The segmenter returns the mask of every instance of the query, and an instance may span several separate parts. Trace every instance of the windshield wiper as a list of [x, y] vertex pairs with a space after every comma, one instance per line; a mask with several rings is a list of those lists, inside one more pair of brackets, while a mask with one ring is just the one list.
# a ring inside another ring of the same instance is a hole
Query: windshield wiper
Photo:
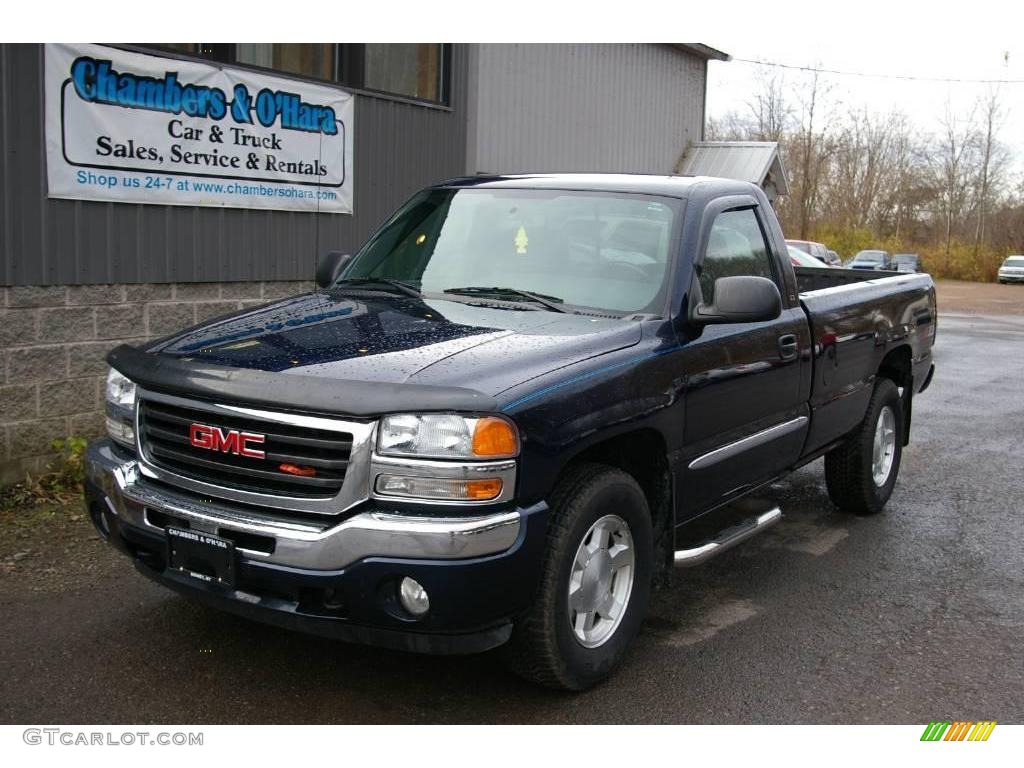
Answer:
[[563, 299], [548, 295], [535, 293], [511, 287], [496, 287], [471, 286], [467, 287], [447, 289], [443, 293], [450, 294], [479, 295], [487, 294], [496, 296], [509, 295], [522, 297], [539, 304], [554, 312], [565, 313], [570, 311], [559, 305], [563, 303]]
[[355, 277], [342, 279], [333, 284], [336, 286], [345, 284], [354, 285], [372, 284], [376, 283], [390, 286], [409, 296], [419, 298], [421, 295], [421, 291], [412, 285], [396, 279], [377, 277]]

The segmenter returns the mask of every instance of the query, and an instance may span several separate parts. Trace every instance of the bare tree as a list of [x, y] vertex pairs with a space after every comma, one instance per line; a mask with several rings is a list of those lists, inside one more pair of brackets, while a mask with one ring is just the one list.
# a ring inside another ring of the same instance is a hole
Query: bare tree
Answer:
[[[933, 268], [970, 279], [993, 275], [999, 253], [1024, 253], [1024, 174], [1013, 172], [1012, 154], [998, 139], [1007, 111], [998, 89], [987, 92], [971, 110], [957, 110], [948, 100], [935, 132], [928, 134], [898, 110], [887, 114], [873, 114], [866, 109], [838, 109], [825, 76], [812, 70], [800, 86], [762, 68], [756, 89], [745, 107], [727, 114], [708, 125], [708, 136], [715, 139], [777, 141], [791, 181], [790, 194], [774, 201], [784, 231], [805, 239], [816, 235], [834, 240], [830, 245], [851, 252], [857, 248], [883, 245], [880, 240], [894, 238], [903, 247], [922, 251]], [[950, 259], [956, 242], [974, 243], [974, 259]]]
[[753, 127], [749, 118], [734, 111], [731, 111], [718, 118], [712, 118], [708, 120], [705, 132], [708, 141], [734, 141], [751, 140], [756, 128]]
[[877, 225], [888, 217], [888, 211], [883, 208], [894, 177], [894, 139], [899, 119], [898, 115], [874, 116], [865, 109], [847, 117], [843, 122], [834, 140], [828, 184], [828, 208], [837, 223], [846, 227], [863, 228], [871, 224]]
[[817, 206], [822, 173], [827, 164], [831, 143], [829, 139], [831, 117], [824, 109], [824, 102], [832, 88], [821, 81], [819, 69], [814, 69], [810, 80], [798, 97], [801, 109], [797, 139], [793, 143], [799, 152], [798, 210], [800, 239], [807, 239], [813, 212]]
[[753, 139], [761, 141], [781, 141], [790, 121], [792, 110], [785, 98], [785, 84], [784, 77], [777, 69], [762, 67], [757, 74], [758, 87], [747, 105], [754, 119], [754, 132]]
[[954, 224], [960, 222], [968, 196], [968, 174], [971, 157], [978, 145], [974, 122], [974, 111], [965, 119], [958, 119], [948, 100], [941, 120], [935, 163], [941, 192], [939, 202], [944, 220], [945, 237], [945, 254], [949, 256]]
[[976, 224], [974, 236], [974, 256], [977, 257], [980, 246], [985, 237], [986, 218], [990, 195], [994, 179], [1005, 162], [997, 142], [997, 135], [999, 124], [1003, 117], [1003, 113], [999, 99], [999, 85], [990, 89], [980, 105], [982, 120], [978, 179], [977, 186]]
[[893, 214], [894, 234], [898, 239], [902, 233], [911, 203], [913, 182], [915, 177], [914, 168], [918, 155], [906, 117], [901, 113], [894, 116], [894, 133], [892, 142], [893, 160], [893, 180], [890, 205]]

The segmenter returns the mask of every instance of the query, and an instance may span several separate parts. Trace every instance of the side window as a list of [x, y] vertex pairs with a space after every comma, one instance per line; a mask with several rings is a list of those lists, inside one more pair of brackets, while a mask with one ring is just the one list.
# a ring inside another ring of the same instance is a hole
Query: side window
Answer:
[[763, 234], [753, 208], [726, 211], [717, 215], [712, 226], [699, 279], [704, 302], [710, 305], [714, 300], [714, 283], [716, 279], [729, 276], [750, 275], [774, 279], [771, 261]]

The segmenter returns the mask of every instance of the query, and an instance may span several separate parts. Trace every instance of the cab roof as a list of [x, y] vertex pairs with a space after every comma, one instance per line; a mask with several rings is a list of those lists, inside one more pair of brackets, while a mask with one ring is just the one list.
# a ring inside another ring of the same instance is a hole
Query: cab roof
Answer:
[[655, 195], [685, 199], [690, 198], [695, 190], [700, 189], [702, 194], [712, 196], [731, 194], [753, 194], [758, 188], [749, 182], [706, 176], [670, 176], [631, 174], [561, 173], [555, 174], [492, 175], [454, 178], [434, 186], [438, 188], [523, 189], [537, 189], [614, 192]]

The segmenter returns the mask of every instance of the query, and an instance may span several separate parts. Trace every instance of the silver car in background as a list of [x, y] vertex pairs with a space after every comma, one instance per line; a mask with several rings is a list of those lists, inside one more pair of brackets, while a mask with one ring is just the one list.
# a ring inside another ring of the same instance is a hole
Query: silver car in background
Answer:
[[998, 283], [1024, 282], [1024, 255], [1011, 255], [1006, 258], [998, 270], [997, 279]]
[[875, 249], [869, 249], [858, 252], [851, 261], [846, 264], [846, 268], [857, 269], [880, 270], [891, 270], [892, 264], [890, 255], [887, 251]]

